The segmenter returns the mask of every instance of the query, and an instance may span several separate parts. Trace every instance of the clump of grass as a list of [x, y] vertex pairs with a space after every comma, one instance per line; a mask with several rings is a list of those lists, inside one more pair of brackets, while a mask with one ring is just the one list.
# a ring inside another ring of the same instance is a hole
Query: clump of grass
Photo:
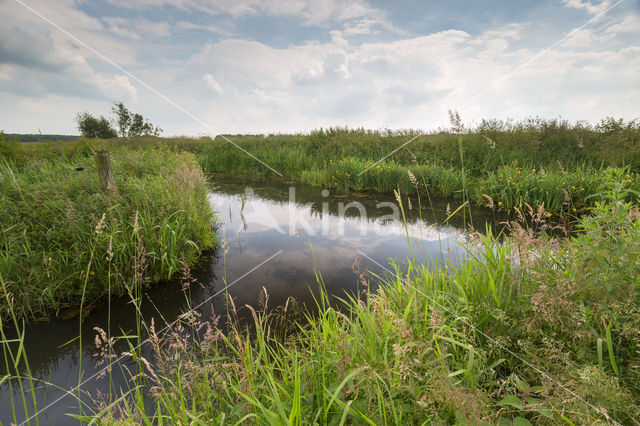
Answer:
[[[85, 306], [107, 293], [109, 278], [108, 258], [118, 273], [110, 275], [111, 294], [116, 295], [125, 293], [124, 284], [130, 277], [138, 243], [143, 240], [147, 253], [149, 283], [171, 277], [180, 267], [181, 253], [192, 264], [202, 250], [215, 244], [215, 234], [212, 228], [212, 213], [207, 202], [207, 183], [200, 168], [192, 154], [172, 151], [159, 145], [157, 148], [133, 149], [122, 147], [112, 150], [112, 163], [118, 195], [109, 197], [100, 190], [91, 151], [66, 151], [56, 154], [44, 151], [42, 147], [26, 147], [18, 160], [0, 159], [0, 268], [5, 284], [3, 291], [14, 301], [13, 309], [19, 318], [42, 319], [79, 305], [84, 294]], [[0, 317], [4, 320], [9, 314], [4, 292], [0, 306]]]

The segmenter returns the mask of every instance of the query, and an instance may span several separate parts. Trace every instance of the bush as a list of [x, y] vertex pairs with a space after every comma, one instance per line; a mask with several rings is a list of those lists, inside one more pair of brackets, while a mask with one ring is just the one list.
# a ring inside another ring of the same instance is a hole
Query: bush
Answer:
[[76, 117], [77, 126], [82, 135], [89, 138], [98, 138], [105, 139], [117, 137], [117, 133], [111, 126], [108, 120], [101, 115], [99, 119], [86, 112], [82, 113], [79, 113]]

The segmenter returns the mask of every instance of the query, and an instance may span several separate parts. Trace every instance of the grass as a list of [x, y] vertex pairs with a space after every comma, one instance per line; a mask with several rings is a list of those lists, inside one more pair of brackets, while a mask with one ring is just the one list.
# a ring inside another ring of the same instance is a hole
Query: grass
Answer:
[[[640, 190], [640, 121], [625, 122], [608, 119], [594, 126], [581, 122], [573, 124], [565, 121], [534, 119], [517, 123], [492, 121], [483, 121], [474, 128], [438, 131], [423, 135], [411, 130], [397, 131], [375, 131], [337, 128], [296, 135], [227, 135], [233, 142], [284, 175], [298, 181], [322, 186], [339, 191], [365, 191], [392, 192], [399, 184], [404, 193], [412, 194], [417, 191], [407, 178], [408, 169], [424, 183], [423, 191], [429, 191], [431, 195], [463, 199], [463, 185], [470, 202], [482, 205], [486, 204], [486, 194], [494, 201], [494, 208], [508, 212], [544, 203], [547, 212], [565, 218], [586, 212], [586, 208], [593, 206], [592, 198], [599, 178], [607, 167], [627, 168], [628, 178], [636, 190]], [[205, 172], [228, 172], [255, 175], [275, 175], [272, 171], [241, 151], [221, 137], [214, 139], [205, 137], [199, 139], [177, 138], [161, 139], [166, 143], [179, 149], [193, 152]], [[142, 145], [158, 139], [140, 138], [135, 142]], [[401, 146], [414, 137], [413, 141], [405, 147]], [[390, 153], [389, 157], [378, 163], [381, 158]]]
[[[399, 186], [404, 193], [427, 192], [432, 196], [449, 197], [485, 206], [490, 198], [493, 208], [506, 212], [523, 211], [530, 206], [536, 208], [543, 203], [547, 212], [565, 219], [584, 213], [592, 206], [598, 180], [608, 167], [626, 168], [627, 178], [636, 191], [640, 191], [640, 120], [626, 122], [609, 118], [593, 126], [583, 122], [571, 123], [561, 120], [528, 119], [521, 122], [484, 121], [472, 128], [445, 129], [422, 135], [415, 130], [381, 131], [335, 128], [294, 135], [241, 135], [199, 139], [142, 137], [131, 140], [110, 140], [102, 143], [113, 147], [122, 145], [142, 147], [163, 143], [178, 150], [192, 152], [205, 172], [227, 172], [254, 175], [274, 175], [273, 171], [231, 144], [228, 139], [288, 178], [340, 191], [374, 191], [390, 193]], [[49, 143], [45, 150], [52, 153], [61, 152], [68, 156], [87, 149], [88, 140], [70, 143]], [[418, 189], [408, 181], [408, 170], [418, 177], [424, 186]], [[9, 152], [17, 145], [4, 142], [0, 149]]]
[[[367, 289], [361, 297], [345, 297], [343, 311], [330, 306], [320, 273], [316, 274], [322, 295], [316, 300], [319, 314], [295, 321], [297, 312], [287, 307], [268, 313], [268, 296], [263, 294], [257, 307], [247, 307], [254, 318], [250, 328], [237, 323], [237, 311], [232, 299], [224, 326], [218, 317], [203, 320], [196, 315], [183, 316], [182, 333], [152, 334], [156, 361], [146, 372], [148, 383], [135, 390], [153, 395], [153, 409], [136, 402], [135, 398], [119, 400], [86, 417], [100, 422], [221, 424], [249, 422], [259, 424], [551, 424], [636, 423], [640, 412], [640, 308], [640, 220], [640, 211], [625, 199], [631, 192], [622, 169], [607, 169], [597, 188], [597, 199], [589, 215], [580, 220], [581, 233], [574, 238], [559, 240], [515, 222], [512, 236], [500, 244], [490, 231], [467, 246], [469, 257], [455, 265], [428, 265], [416, 259], [392, 263], [384, 276], [360, 275], [364, 282], [381, 284], [375, 293]], [[537, 220], [541, 231], [546, 225], [542, 214]], [[291, 319], [283, 328], [282, 317]]]
[[190, 265], [195, 262], [201, 251], [214, 245], [213, 218], [206, 198], [208, 186], [201, 170], [192, 154], [171, 150], [164, 146], [131, 149], [123, 146], [112, 150], [112, 167], [118, 194], [108, 197], [100, 189], [91, 152], [93, 148], [87, 141], [56, 150], [50, 146], [22, 145], [12, 147], [13, 153], [0, 159], [0, 272], [4, 283], [0, 305], [0, 316], [4, 322], [12, 315], [6, 300], [12, 300], [13, 313], [20, 318], [45, 319], [83, 304], [86, 309], [97, 299], [106, 295], [122, 295], [127, 293], [127, 283], [133, 280], [134, 267], [143, 250], [148, 267], [142, 281], [147, 284], [170, 278], [181, 268], [182, 255]]

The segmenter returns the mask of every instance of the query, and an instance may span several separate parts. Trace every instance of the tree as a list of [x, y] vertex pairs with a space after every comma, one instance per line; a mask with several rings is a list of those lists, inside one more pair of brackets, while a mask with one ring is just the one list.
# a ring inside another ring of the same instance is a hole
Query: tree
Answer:
[[153, 125], [141, 115], [135, 112], [129, 130], [129, 136], [133, 136], [148, 135], [158, 136], [163, 130]]
[[91, 138], [113, 138], [117, 137], [117, 133], [112, 127], [109, 121], [104, 117], [97, 118], [86, 112], [78, 113], [75, 119], [79, 130], [83, 136]]
[[116, 116], [115, 121], [116, 124], [119, 129], [121, 137], [148, 135], [158, 136], [163, 130], [151, 123], [140, 114], [129, 111], [122, 102], [117, 102], [112, 106], [112, 110]]
[[129, 130], [131, 126], [132, 119], [130, 111], [126, 108], [122, 102], [116, 102], [112, 107], [112, 112], [116, 115], [115, 122], [120, 132], [120, 136], [124, 138], [128, 136]]

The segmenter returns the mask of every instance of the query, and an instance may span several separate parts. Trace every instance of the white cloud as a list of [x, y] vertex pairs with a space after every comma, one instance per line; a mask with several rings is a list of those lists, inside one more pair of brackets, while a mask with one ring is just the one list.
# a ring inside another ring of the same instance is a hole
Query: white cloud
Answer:
[[169, 23], [165, 21], [151, 21], [147, 19], [137, 18], [139, 19], [132, 19], [120, 17], [106, 17], [101, 19], [108, 25], [108, 30], [117, 35], [138, 40], [145, 37], [164, 38], [171, 35], [171, 27]]
[[637, 111], [629, 94], [640, 92], [640, 61], [637, 50], [602, 46], [600, 51], [585, 51], [580, 43], [563, 45], [563, 51], [551, 51], [502, 82], [471, 104], [469, 100], [538, 53], [512, 46], [511, 41], [519, 38], [516, 29], [510, 35], [499, 31], [487, 32], [474, 37], [463, 31], [445, 31], [431, 35], [384, 42], [353, 45], [339, 37], [325, 43], [310, 43], [278, 49], [253, 41], [235, 39], [209, 44], [193, 57], [181, 73], [188, 74], [209, 69], [229, 87], [222, 97], [204, 101], [198, 109], [205, 111], [205, 120], [222, 132], [259, 132], [308, 130], [322, 126], [348, 125], [378, 128], [382, 126], [432, 128], [446, 124], [448, 108], [458, 108], [465, 120], [498, 117], [523, 118], [530, 115], [596, 120], [611, 114], [632, 118]]
[[184, 21], [180, 21], [175, 24], [175, 28], [180, 31], [195, 30], [202, 30], [228, 37], [233, 35], [233, 33], [224, 29], [211, 25], [203, 25], [197, 24], [190, 22]]
[[614, 4], [614, 0], [602, 0], [595, 4], [588, 0], [563, 0], [564, 5], [567, 7], [583, 10], [592, 15], [596, 15], [602, 12]]
[[[637, 100], [640, 95], [640, 57], [638, 42], [617, 34], [631, 34], [638, 29], [638, 16], [630, 16], [607, 28], [585, 28], [577, 32], [558, 49], [547, 53], [507, 79], [502, 79], [537, 54], [523, 33], [539, 30], [536, 23], [501, 24], [480, 33], [453, 29], [415, 36], [400, 33], [387, 20], [389, 16], [363, 1], [349, 3], [329, 0], [269, 2], [260, 0], [226, 1], [162, 0], [165, 5], [180, 9], [179, 19], [186, 19], [183, 11], [258, 17], [262, 15], [297, 18], [298, 30], [319, 31], [306, 26], [318, 24], [329, 40], [281, 43], [276, 47], [243, 37], [242, 28], [231, 19], [222, 27], [234, 29], [233, 37], [218, 26], [220, 20], [172, 21], [172, 15], [158, 21], [123, 17], [95, 18], [79, 10], [73, 0], [55, 2], [32, 0], [33, 7], [189, 111], [199, 116], [220, 132], [301, 131], [336, 125], [403, 128], [433, 128], [447, 123], [447, 109], [458, 108], [465, 121], [489, 117], [520, 118], [530, 115], [595, 120], [611, 115], [633, 118], [637, 113]], [[0, 91], [6, 104], [19, 105], [17, 110], [0, 109], [7, 122], [26, 123], [37, 121], [56, 126], [65, 121], [72, 132], [75, 112], [120, 99], [161, 125], [168, 134], [211, 132], [146, 89], [137, 90], [130, 79], [17, 4], [0, 1]], [[577, 0], [565, 1], [566, 6], [594, 14], [605, 6]], [[150, 0], [110, 0], [125, 7], [144, 9], [155, 3]], [[208, 31], [222, 37], [209, 38], [185, 33], [192, 30]], [[45, 114], [42, 100], [65, 105]], [[473, 102], [468, 102], [495, 82], [500, 82]], [[40, 113], [39, 117], [24, 121], [22, 117]], [[151, 61], [149, 52], [163, 52]], [[369, 37], [379, 32], [383, 37]]]
[[635, 33], [640, 32], [640, 18], [636, 15], [629, 15], [619, 22], [615, 24], [608, 27], [605, 31], [607, 33], [617, 34], [620, 33]]
[[215, 80], [214, 76], [208, 73], [206, 73], [203, 77], [204, 82], [207, 87], [215, 92], [220, 93], [222, 92], [222, 89], [219, 83]]
[[354, 0], [346, 2], [339, 0], [281, 0], [277, 1], [267, 0], [164, 0], [157, 1], [150, 0], [106, 0], [119, 7], [143, 10], [160, 6], [168, 6], [187, 11], [197, 11], [212, 15], [251, 16], [267, 15], [276, 16], [288, 16], [300, 19], [305, 25], [323, 25], [331, 21], [343, 22], [353, 20], [361, 20], [370, 21], [392, 32], [403, 33], [403, 31], [394, 27], [392, 23], [388, 20], [385, 13], [379, 9], [372, 7], [366, 0]]

